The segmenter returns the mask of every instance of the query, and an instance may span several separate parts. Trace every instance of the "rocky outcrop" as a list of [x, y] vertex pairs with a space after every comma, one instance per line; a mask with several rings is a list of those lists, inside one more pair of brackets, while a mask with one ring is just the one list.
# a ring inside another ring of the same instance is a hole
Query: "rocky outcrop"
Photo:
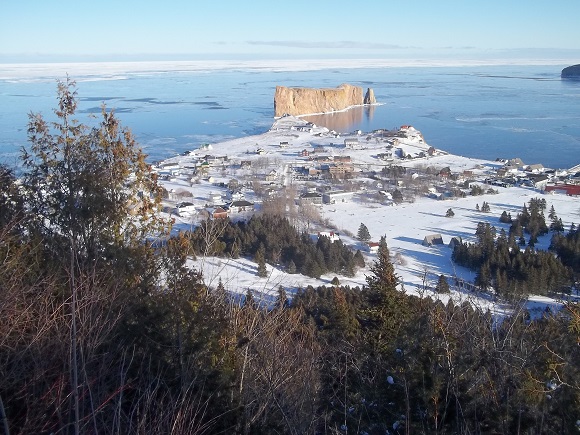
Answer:
[[376, 100], [373, 89], [372, 88], [368, 88], [364, 98], [363, 102], [365, 105], [376, 104]]
[[580, 79], [580, 64], [570, 66], [563, 69], [561, 73], [561, 78], [567, 78]]
[[[274, 106], [275, 116], [279, 117], [285, 114], [294, 115], [302, 115], [320, 113], [326, 113], [343, 110], [349, 107], [364, 104], [363, 89], [360, 87], [347, 84], [343, 84], [333, 89], [293, 88], [281, 86], [276, 87], [274, 99]], [[375, 97], [370, 89], [367, 94], [371, 93]]]

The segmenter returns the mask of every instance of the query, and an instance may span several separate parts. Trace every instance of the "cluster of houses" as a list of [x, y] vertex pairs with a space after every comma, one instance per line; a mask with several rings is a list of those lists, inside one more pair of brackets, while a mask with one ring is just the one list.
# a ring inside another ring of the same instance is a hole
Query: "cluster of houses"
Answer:
[[[212, 183], [213, 177], [220, 173], [243, 171], [241, 176], [246, 178], [246, 183], [263, 183], [265, 193], [280, 188], [282, 180], [294, 182], [351, 180], [347, 183], [359, 183], [358, 189], [364, 189], [356, 179], [362, 175], [373, 178], [372, 172], [364, 168], [367, 163], [355, 162], [357, 151], [371, 148], [378, 152], [367, 157], [375, 158], [378, 165], [386, 168], [398, 161], [433, 157], [443, 153], [425, 144], [420, 132], [408, 124], [393, 130], [376, 130], [365, 138], [358, 132], [345, 138], [341, 144], [329, 143], [315, 144], [308, 148], [296, 147], [286, 139], [270, 146], [284, 151], [284, 155], [292, 155], [294, 160], [287, 166], [291, 171], [282, 170], [279, 159], [274, 166], [266, 162], [267, 158], [256, 157], [269, 153], [263, 145], [236, 157], [212, 154], [212, 145], [206, 144], [176, 161], [170, 160], [155, 168], [161, 180], [184, 184], [191, 188], [202, 180]], [[435, 199], [445, 199], [456, 196], [463, 189], [462, 196], [471, 181], [500, 187], [521, 186], [542, 190], [547, 193], [560, 193], [570, 195], [580, 195], [580, 167], [575, 171], [557, 171], [545, 168], [539, 164], [525, 165], [522, 160], [517, 159], [501, 160], [502, 165], [492, 170], [466, 170], [454, 174], [448, 166], [439, 170], [435, 178], [424, 178], [430, 186], [422, 192]], [[218, 195], [209, 198], [208, 204], [196, 205], [185, 196], [170, 195], [169, 199], [175, 202], [175, 213], [180, 216], [205, 215], [210, 218], [217, 219], [254, 211], [254, 203], [245, 199], [243, 195], [232, 190], [225, 201]], [[319, 190], [307, 189], [296, 198], [297, 204], [332, 204], [351, 201], [355, 192], [345, 190], [353, 187], [324, 185], [325, 189], [318, 184]], [[376, 193], [383, 204], [394, 197], [386, 190], [385, 182], [393, 184], [396, 190], [418, 184], [426, 174], [409, 173], [404, 185], [401, 178], [376, 172]], [[316, 128], [315, 124], [307, 123], [292, 126], [289, 120], [290, 130], [313, 133]], [[435, 238], [430, 244], [439, 244]]]
[[560, 193], [575, 196], [580, 195], [580, 167], [569, 170], [557, 170], [546, 168], [540, 164], [533, 164], [527, 165], [519, 158], [505, 160], [497, 160], [504, 164], [496, 172], [496, 176], [492, 178], [485, 178], [485, 182], [492, 185], [504, 187], [521, 186], [534, 188], [549, 193]]

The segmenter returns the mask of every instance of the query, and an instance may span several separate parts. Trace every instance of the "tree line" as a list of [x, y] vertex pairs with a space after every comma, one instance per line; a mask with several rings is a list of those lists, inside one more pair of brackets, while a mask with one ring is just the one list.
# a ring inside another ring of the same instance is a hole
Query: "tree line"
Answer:
[[364, 258], [359, 250], [354, 252], [340, 240], [333, 241], [325, 235], [318, 236], [315, 242], [307, 231], [299, 232], [286, 217], [272, 214], [253, 215], [248, 221], [208, 220], [201, 223], [189, 236], [195, 255], [227, 256], [235, 259], [243, 256], [254, 258], [258, 264], [262, 260], [276, 266], [284, 267], [289, 273], [299, 273], [310, 277], [319, 278], [322, 274], [331, 273], [353, 276], [357, 268], [364, 267]]
[[[549, 232], [543, 213], [546, 207], [545, 199], [533, 198], [513, 220], [505, 211], [500, 217], [500, 222], [511, 223], [508, 234], [502, 228], [497, 235], [497, 228], [490, 224], [481, 222], [477, 226], [475, 243], [460, 243], [455, 246], [452, 256], [453, 261], [460, 265], [476, 271], [475, 284], [486, 290], [492, 288], [503, 298], [514, 300], [533, 294], [545, 295], [554, 293], [569, 292], [578, 278], [578, 268], [576, 260], [580, 252], [578, 241], [577, 231], [573, 225], [567, 235], [563, 235], [563, 227], [552, 206], [550, 213], [551, 223], [550, 228], [554, 231], [549, 251], [534, 250], [538, 237]], [[528, 243], [526, 244], [525, 234], [528, 234]]]

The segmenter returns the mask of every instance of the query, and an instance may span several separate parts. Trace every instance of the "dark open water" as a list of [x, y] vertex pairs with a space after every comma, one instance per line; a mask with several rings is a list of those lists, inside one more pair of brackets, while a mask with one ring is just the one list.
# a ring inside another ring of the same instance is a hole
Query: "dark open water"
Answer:
[[[318, 87], [334, 87], [344, 82], [373, 89], [380, 106], [355, 109], [346, 113], [314, 118], [316, 123], [343, 132], [360, 129], [364, 131], [410, 124], [421, 130], [427, 143], [455, 154], [486, 159], [520, 157], [527, 163], [540, 163], [552, 168], [568, 168], [580, 163], [580, 82], [559, 80], [562, 66], [433, 67], [361, 69], [337, 69], [299, 72], [231, 71], [137, 74], [114, 80], [76, 78], [80, 103], [79, 121], [90, 124], [89, 114], [100, 111], [101, 102], [114, 109], [125, 126], [132, 130], [152, 161], [170, 157], [208, 142], [215, 143], [228, 138], [257, 134], [266, 131], [273, 123], [273, 98], [275, 85]], [[0, 81], [0, 162], [15, 164], [20, 146], [26, 145], [27, 114], [31, 111], [43, 113], [50, 120], [56, 100], [56, 84], [54, 79], [31, 81]]]

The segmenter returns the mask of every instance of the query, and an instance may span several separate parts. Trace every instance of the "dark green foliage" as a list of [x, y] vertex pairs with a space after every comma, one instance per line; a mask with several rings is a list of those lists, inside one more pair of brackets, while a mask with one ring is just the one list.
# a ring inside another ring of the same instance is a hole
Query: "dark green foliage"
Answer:
[[357, 239], [361, 241], [368, 241], [372, 238], [367, 227], [362, 223], [361, 223], [358, 229], [357, 235]]
[[561, 262], [565, 265], [572, 268], [576, 274], [580, 274], [580, 231], [574, 228], [565, 235], [565, 236], [559, 233], [553, 234], [550, 249], [551, 250], [556, 253]]
[[404, 199], [401, 191], [397, 189], [395, 189], [392, 193], [392, 197], [394, 202], [397, 203], [402, 203]]
[[[520, 236], [520, 246], [515, 243], [517, 235], [522, 232], [523, 223], [539, 222], [541, 218], [536, 203], [530, 214], [524, 206], [524, 212], [515, 220], [510, 229], [509, 238], [502, 229], [497, 239], [495, 228], [486, 223], [479, 223], [476, 230], [477, 242], [473, 244], [463, 243], [455, 247], [452, 258], [458, 264], [476, 271], [476, 284], [483, 289], [494, 287], [498, 294], [507, 298], [518, 298], [532, 294], [546, 294], [553, 292], [565, 291], [572, 283], [571, 264], [563, 262], [549, 252], [537, 251], [530, 249], [520, 250], [521, 241], [524, 235]], [[552, 246], [556, 247], [561, 239], [555, 236]], [[536, 239], [530, 235], [530, 242], [533, 247]]]
[[360, 250], [357, 250], [354, 256], [354, 266], [357, 267], [361, 268], [365, 267], [365, 263], [364, 258]]
[[484, 189], [480, 186], [481, 185], [473, 184], [471, 188], [470, 195], [473, 196], [479, 196], [484, 194], [485, 193]]
[[279, 264], [286, 265], [288, 273], [300, 273], [312, 277], [319, 277], [323, 274], [329, 272], [352, 276], [361, 259], [356, 262], [352, 251], [340, 240], [332, 242], [328, 237], [320, 236], [316, 242], [312, 241], [308, 233], [299, 234], [286, 218], [270, 214], [259, 216], [255, 215], [248, 221], [233, 222], [224, 220], [218, 221], [205, 221], [195, 230], [191, 237], [194, 250], [197, 255], [234, 255], [234, 247], [238, 255], [255, 257], [257, 251], [262, 251], [265, 262], [275, 265]]
[[23, 206], [23, 199], [16, 182], [16, 178], [11, 169], [1, 164], [0, 165], [0, 231], [4, 229], [9, 223], [13, 225], [17, 224], [20, 226], [24, 211]]
[[394, 165], [389, 165], [389, 166], [382, 168], [381, 172], [384, 176], [395, 179], [400, 178], [407, 173], [407, 168], [402, 166]]
[[505, 211], [504, 210], [500, 216], [499, 221], [502, 223], [512, 223], [512, 221], [511, 214], [510, 214]]
[[255, 256], [255, 260], [257, 264], [257, 274], [258, 276], [263, 278], [268, 276], [268, 274], [265, 261], [263, 256], [259, 250]]
[[454, 217], [455, 214], [451, 208], [449, 208], [444, 216], [449, 218]]
[[440, 275], [436, 286], [436, 292], [441, 293], [448, 293], [450, 292], [450, 288], [447, 279], [444, 275]]

